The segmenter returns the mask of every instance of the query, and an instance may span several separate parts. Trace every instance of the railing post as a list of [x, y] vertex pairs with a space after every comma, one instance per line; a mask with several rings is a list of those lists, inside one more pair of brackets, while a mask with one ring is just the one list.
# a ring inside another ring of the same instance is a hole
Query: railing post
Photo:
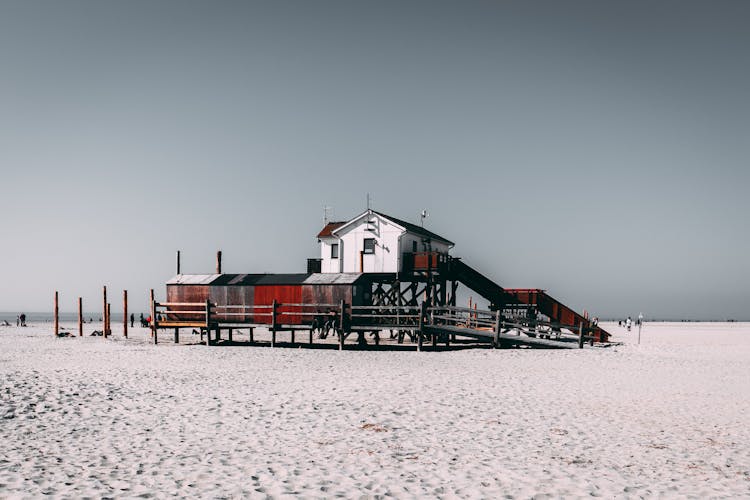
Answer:
[[154, 297], [154, 290], [150, 288], [150, 294], [151, 316], [151, 331], [154, 343], [154, 344], [158, 344], [157, 324], [156, 311], [156, 305]]
[[274, 347], [276, 342], [277, 317], [277, 312], [278, 304], [275, 298], [272, 304], [272, 320], [271, 331], [272, 335], [271, 342], [271, 347]]
[[426, 302], [422, 301], [420, 308], [419, 321], [418, 325], [419, 327], [417, 334], [418, 337], [417, 342], [417, 350], [418, 352], [422, 350], [423, 342], [423, 338], [424, 320], [426, 312]]
[[205, 319], [206, 341], [206, 346], [210, 346], [211, 339], [210, 328], [210, 311], [211, 305], [208, 297], [205, 301]]
[[340, 305], [339, 330], [339, 350], [343, 350], [344, 346], [345, 337], [344, 326], [344, 317], [346, 304], [344, 300], [340, 300]]
[[499, 335], [501, 326], [500, 315], [500, 310], [497, 310], [496, 313], [495, 323], [494, 327], [494, 331], [493, 348], [497, 348], [499, 344]]
[[579, 340], [578, 345], [579, 343], [579, 348], [583, 348], [584, 341], [583, 330], [583, 322], [580, 322], [579, 325]]

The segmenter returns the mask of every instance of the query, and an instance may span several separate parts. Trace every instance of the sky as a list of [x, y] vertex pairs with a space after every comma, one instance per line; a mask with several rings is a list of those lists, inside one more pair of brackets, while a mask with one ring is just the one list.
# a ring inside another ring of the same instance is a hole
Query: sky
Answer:
[[129, 289], [131, 309], [145, 311], [150, 287], [163, 298], [166, 280], [175, 274], [175, 250], [181, 250], [183, 273], [211, 273], [217, 249], [223, 250], [224, 272], [304, 272], [306, 258], [320, 255], [315, 236], [323, 224], [323, 206], [332, 206], [335, 219], [348, 219], [364, 210], [368, 191], [375, 209], [417, 223], [422, 208], [430, 212], [425, 227], [457, 243], [452, 252], [505, 287], [543, 288], [567, 305], [603, 317], [622, 317], [642, 311], [647, 318], [750, 319], [750, 196], [750, 60], [750, 3], [742, 1], [545, 2], [541, 1], [237, 1], [132, 1], [126, 2], [5, 0], [0, 7], [0, 311], [51, 311], [55, 289], [60, 292], [61, 310], [74, 312], [79, 295], [86, 309], [96, 311], [106, 284], [117, 311], [122, 289]]

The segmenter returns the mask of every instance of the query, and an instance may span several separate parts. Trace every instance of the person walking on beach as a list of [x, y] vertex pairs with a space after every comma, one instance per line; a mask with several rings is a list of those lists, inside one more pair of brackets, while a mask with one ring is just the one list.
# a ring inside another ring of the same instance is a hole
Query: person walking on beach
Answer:
[[130, 315], [130, 327], [133, 328], [134, 326], [134, 315], [132, 312]]
[[17, 327], [20, 326], [20, 317], [21, 316], [17, 315], [17, 320], [16, 325]]
[[631, 319], [629, 315], [626, 320], [626, 325], [627, 331], [631, 331], [632, 320]]
[[25, 313], [21, 313], [19, 318], [20, 320], [20, 326], [24, 327], [28, 326], [26, 324], [26, 317]]

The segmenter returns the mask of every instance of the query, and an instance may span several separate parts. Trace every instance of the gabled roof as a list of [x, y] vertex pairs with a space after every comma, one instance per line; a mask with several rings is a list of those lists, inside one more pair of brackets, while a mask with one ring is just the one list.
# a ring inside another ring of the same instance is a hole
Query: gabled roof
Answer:
[[442, 241], [450, 245], [454, 245], [454, 243], [422, 227], [390, 216], [373, 210], [372, 212], [402, 227], [411, 233], [420, 235], [428, 238]]
[[327, 223], [325, 227], [321, 230], [317, 236], [319, 238], [327, 237], [331, 237], [334, 230], [346, 224], [346, 221], [341, 221], [337, 222], [331, 222]]
[[455, 244], [447, 239], [420, 226], [396, 218], [370, 209], [345, 222], [332, 222], [326, 225], [323, 230], [319, 233], [318, 238], [326, 236], [335, 236], [339, 229], [349, 225], [366, 215], [375, 214], [383, 218], [388, 220], [408, 232], [427, 238], [440, 241], [452, 246]]

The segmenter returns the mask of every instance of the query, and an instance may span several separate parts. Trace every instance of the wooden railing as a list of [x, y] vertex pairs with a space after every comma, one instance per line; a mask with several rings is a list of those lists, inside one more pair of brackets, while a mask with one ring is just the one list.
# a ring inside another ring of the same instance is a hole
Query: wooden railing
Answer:
[[440, 327], [453, 332], [450, 336], [460, 335], [460, 329], [491, 339], [494, 346], [499, 344], [500, 336], [512, 331], [532, 337], [560, 340], [564, 330], [577, 333], [580, 348], [586, 340], [592, 341], [594, 337], [584, 336], [592, 329], [529, 318], [504, 318], [499, 312], [452, 306], [437, 306], [429, 307], [423, 302], [418, 306], [368, 305], [352, 306], [341, 300], [338, 304], [316, 303], [280, 303], [276, 301], [269, 305], [218, 305], [207, 300], [201, 303], [183, 302], [151, 302], [151, 326], [154, 343], [158, 341], [158, 329], [175, 328], [175, 342], [180, 328], [197, 328], [206, 333], [210, 345], [210, 330], [222, 327], [249, 327], [255, 325], [266, 325], [271, 333], [271, 345], [276, 344], [276, 334], [280, 331], [291, 331], [294, 343], [294, 330], [310, 330], [310, 344], [312, 340], [313, 322], [319, 323], [324, 320], [333, 325], [341, 349], [347, 335], [353, 331], [404, 330], [418, 332], [417, 341], [419, 350], [426, 335], [436, 345]]

